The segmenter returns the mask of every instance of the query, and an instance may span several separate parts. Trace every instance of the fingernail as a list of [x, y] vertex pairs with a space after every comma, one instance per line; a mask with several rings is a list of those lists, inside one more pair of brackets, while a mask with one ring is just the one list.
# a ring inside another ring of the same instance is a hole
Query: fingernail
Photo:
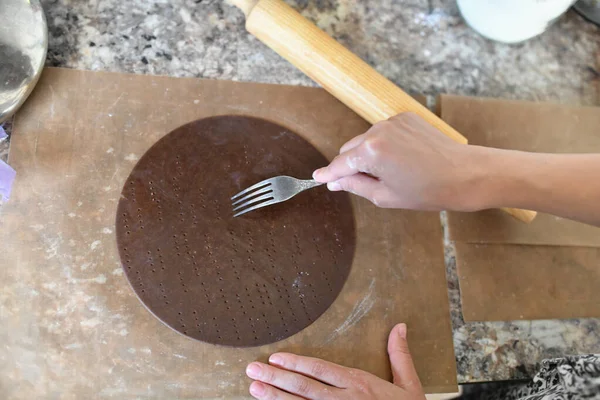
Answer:
[[323, 168], [319, 169], [318, 169], [314, 171], [312, 175], [313, 179], [317, 179], [317, 176], [321, 173], [322, 169]]
[[327, 183], [327, 188], [331, 191], [339, 191], [342, 189], [340, 183], [336, 181], [332, 182]]
[[402, 339], [406, 340], [407, 334], [407, 325], [404, 323], [400, 323], [397, 329], [397, 332]]
[[265, 388], [263, 384], [259, 382], [253, 382], [250, 387], [250, 394], [256, 397], [260, 397], [263, 396], [265, 392]]
[[246, 370], [247, 376], [253, 379], [259, 379], [261, 374], [262, 367], [258, 364], [256, 363], [252, 363], [248, 365]]
[[269, 361], [272, 364], [278, 365], [282, 365], [283, 364], [283, 360], [281, 356], [277, 354], [274, 354], [270, 356]]

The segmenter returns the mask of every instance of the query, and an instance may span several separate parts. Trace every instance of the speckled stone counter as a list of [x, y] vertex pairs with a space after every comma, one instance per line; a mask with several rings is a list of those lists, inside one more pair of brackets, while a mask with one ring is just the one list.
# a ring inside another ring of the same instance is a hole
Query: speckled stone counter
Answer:
[[[293, 0], [289, 3], [408, 92], [430, 94], [446, 93], [594, 105], [598, 103], [599, 51], [600, 31], [571, 11], [542, 36], [522, 44], [509, 46], [490, 42], [469, 29], [461, 19], [454, 1], [420, 0]], [[244, 30], [244, 18], [240, 11], [220, 0], [135, 0], [128, 2], [113, 0], [42, 0], [49, 22], [49, 47], [47, 65], [84, 69], [305, 85], [315, 84]], [[600, 351], [600, 320], [593, 319], [480, 323], [465, 323], [461, 316], [458, 280], [451, 242], [447, 244], [447, 271], [459, 382], [469, 382], [526, 378], [534, 372], [536, 363], [543, 358]]]

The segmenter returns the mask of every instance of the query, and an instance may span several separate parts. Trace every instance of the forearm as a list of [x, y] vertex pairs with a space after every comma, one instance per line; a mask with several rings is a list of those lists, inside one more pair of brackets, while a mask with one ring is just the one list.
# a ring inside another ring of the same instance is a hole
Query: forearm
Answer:
[[595, 225], [600, 226], [600, 154], [550, 154], [532, 153], [504, 150], [479, 148], [479, 163], [484, 166], [477, 169], [483, 173], [480, 177], [481, 183], [478, 187], [481, 208], [514, 207], [534, 210], [564, 217]]

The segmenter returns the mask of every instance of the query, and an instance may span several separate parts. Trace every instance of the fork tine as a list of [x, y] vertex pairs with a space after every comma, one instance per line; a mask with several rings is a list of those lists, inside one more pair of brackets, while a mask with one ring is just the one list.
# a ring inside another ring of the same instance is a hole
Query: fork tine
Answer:
[[238, 205], [234, 208], [233, 209], [234, 212], [243, 208], [254, 204], [260, 202], [264, 200], [268, 200], [273, 198], [273, 194], [271, 190], [269, 193], [264, 194], [261, 196], [254, 198], [251, 199]]
[[241, 196], [251, 191], [262, 188], [263, 186], [267, 186], [271, 184], [272, 179], [270, 178], [257, 183], [238, 193], [232, 197], [231, 198], [232, 201]]
[[272, 200], [257, 204], [238, 213], [234, 214], [234, 218], [242, 215], [246, 213], [257, 209], [260, 208], [274, 204], [279, 202], [273, 199]]
[[265, 187], [249, 193], [244, 196], [240, 198], [238, 198], [232, 203], [232, 207], [239, 203], [246, 202], [253, 200], [252, 198], [267, 193], [272, 193], [273, 191], [271, 185]]

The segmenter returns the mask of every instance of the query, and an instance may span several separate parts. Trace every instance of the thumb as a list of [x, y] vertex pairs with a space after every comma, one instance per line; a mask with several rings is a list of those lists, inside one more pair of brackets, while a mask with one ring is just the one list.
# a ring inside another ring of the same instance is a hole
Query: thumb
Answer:
[[406, 338], [407, 334], [407, 328], [406, 324], [402, 323], [395, 326], [390, 333], [388, 341], [388, 354], [389, 354], [394, 384], [407, 390], [413, 390], [417, 388], [422, 391], [421, 384], [413, 363], [409, 350]]
[[377, 190], [381, 187], [381, 182], [377, 179], [362, 173], [357, 173], [355, 174], [341, 178], [335, 181], [327, 183], [327, 186], [330, 191], [346, 191], [365, 198], [378, 206], [379, 201], [376, 197]]

